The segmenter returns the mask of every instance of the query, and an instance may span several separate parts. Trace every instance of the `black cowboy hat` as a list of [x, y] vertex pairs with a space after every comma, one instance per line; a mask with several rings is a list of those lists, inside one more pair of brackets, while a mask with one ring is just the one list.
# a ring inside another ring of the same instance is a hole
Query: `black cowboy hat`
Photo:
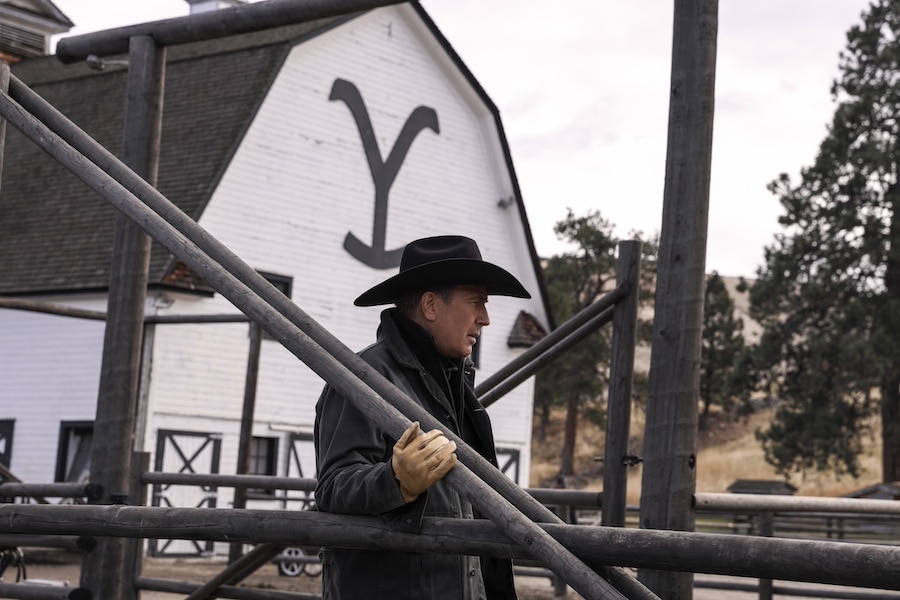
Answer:
[[475, 240], [461, 236], [437, 236], [412, 241], [404, 248], [398, 274], [364, 292], [353, 303], [358, 306], [373, 306], [392, 303], [406, 293], [434, 286], [455, 285], [485, 285], [489, 295], [501, 295], [525, 298], [532, 297], [514, 276], [502, 268], [483, 260]]

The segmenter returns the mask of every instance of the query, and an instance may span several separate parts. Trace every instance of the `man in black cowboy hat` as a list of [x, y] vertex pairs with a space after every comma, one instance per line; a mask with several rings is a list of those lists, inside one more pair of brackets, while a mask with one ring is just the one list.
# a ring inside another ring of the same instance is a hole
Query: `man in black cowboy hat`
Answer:
[[[398, 274], [362, 294], [354, 303], [359, 306], [396, 305], [383, 311], [376, 342], [359, 355], [488, 460], [497, 465], [490, 419], [474, 394], [471, 352], [483, 327], [491, 324], [486, 307], [488, 295], [531, 297], [515, 277], [502, 268], [482, 260], [476, 242], [463, 236], [440, 236], [412, 241], [404, 250]], [[442, 479], [456, 463], [455, 444], [436, 429], [422, 435], [416, 422], [396, 441], [372, 425], [361, 411], [327, 385], [317, 404], [315, 434], [318, 474], [316, 497], [318, 510], [337, 513], [376, 515], [403, 531], [418, 531], [423, 516], [477, 518], [472, 506]], [[323, 550], [323, 600], [376, 599], [405, 600], [438, 599], [442, 600], [515, 599], [511, 563], [507, 560], [466, 556], [332, 548]]]

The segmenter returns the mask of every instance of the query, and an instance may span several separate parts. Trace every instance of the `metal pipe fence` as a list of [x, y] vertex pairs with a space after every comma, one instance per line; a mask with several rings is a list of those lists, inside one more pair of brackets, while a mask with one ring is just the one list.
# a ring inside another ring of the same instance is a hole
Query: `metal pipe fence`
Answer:
[[34, 498], [40, 503], [46, 503], [46, 498], [81, 498], [93, 501], [102, 495], [102, 486], [95, 484], [87, 483], [63, 482], [39, 484], [16, 482], [0, 482], [0, 498], [10, 498], [14, 497], [25, 498]]

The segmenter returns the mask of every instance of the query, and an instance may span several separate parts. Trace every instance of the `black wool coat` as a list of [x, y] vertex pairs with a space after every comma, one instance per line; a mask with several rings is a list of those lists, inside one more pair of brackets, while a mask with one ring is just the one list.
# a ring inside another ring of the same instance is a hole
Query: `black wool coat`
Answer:
[[[316, 406], [315, 437], [318, 485], [315, 493], [317, 509], [325, 512], [379, 516], [386, 524], [401, 531], [418, 532], [423, 517], [478, 518], [472, 506], [444, 481], [440, 481], [408, 505], [404, 501], [390, 463], [395, 439], [371, 424], [364, 414], [327, 384]], [[327, 548], [323, 550], [323, 600], [369, 600], [382, 598], [396, 600], [516, 600], [510, 560], [436, 554], [421, 554], [398, 551]], [[456, 363], [463, 376], [439, 382], [441, 369], [434, 366], [441, 361], [427, 332], [392, 309], [383, 312], [376, 343], [359, 353], [363, 359], [496, 466], [496, 456], [490, 419], [473, 392], [474, 369], [469, 358]], [[462, 405], [461, 415], [451, 399], [455, 395]], [[460, 385], [459, 393], [451, 393], [449, 385]]]

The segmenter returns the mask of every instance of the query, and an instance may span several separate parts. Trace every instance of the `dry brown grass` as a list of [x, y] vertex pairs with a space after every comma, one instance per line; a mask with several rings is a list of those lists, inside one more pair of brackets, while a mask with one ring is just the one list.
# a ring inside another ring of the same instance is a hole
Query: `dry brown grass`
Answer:
[[[714, 420], [708, 431], [698, 435], [697, 492], [725, 492], [736, 479], [781, 479], [772, 466], [765, 462], [762, 448], [753, 433], [771, 418], [771, 411], [756, 413], [746, 421], [734, 422]], [[848, 476], [838, 477], [831, 473], [820, 473], [803, 479], [796, 477], [790, 481], [798, 490], [797, 495], [826, 496], [840, 496], [860, 488], [880, 482], [880, 445], [871, 439], [866, 447], [866, 453], [861, 459], [862, 475], [858, 480]], [[600, 427], [584, 419], [580, 422], [576, 450], [576, 475], [568, 481], [569, 487], [580, 489], [597, 490], [602, 489], [602, 463], [595, 459], [603, 454], [604, 434]], [[544, 444], [538, 441], [536, 420], [532, 454], [531, 485], [537, 487], [553, 487], [559, 468], [564, 411], [553, 413]], [[630, 505], [639, 503], [642, 472], [640, 465], [629, 469], [627, 498]], [[633, 414], [632, 432], [643, 431], [643, 411], [635, 410]], [[641, 438], [633, 433], [630, 452], [641, 455]]]

